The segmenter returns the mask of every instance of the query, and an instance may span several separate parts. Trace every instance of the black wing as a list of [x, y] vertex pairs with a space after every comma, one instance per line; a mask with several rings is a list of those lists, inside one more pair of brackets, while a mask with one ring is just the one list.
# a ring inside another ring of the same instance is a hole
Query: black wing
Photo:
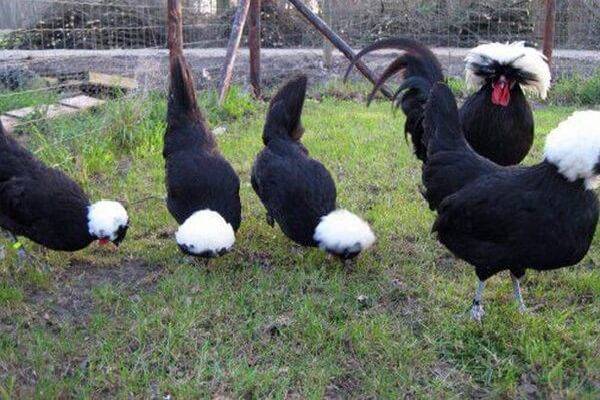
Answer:
[[551, 182], [543, 179], [533, 181], [531, 175], [538, 172], [531, 169], [518, 169], [488, 175], [477, 180], [443, 201], [438, 210], [438, 216], [433, 229], [437, 231], [440, 241], [456, 255], [477, 267], [492, 269], [528, 268], [549, 269], [577, 263], [587, 251], [594, 231], [589, 226], [595, 227], [593, 213], [583, 221], [577, 214], [586, 212], [587, 206], [570, 206], [564, 203], [573, 200], [571, 194], [556, 189]]
[[447, 151], [439, 152], [429, 158], [428, 163], [424, 164], [422, 170], [422, 180], [425, 188], [424, 195], [432, 210], [437, 209], [444, 199], [460, 190], [467, 185], [483, 176], [500, 172], [501, 168], [490, 161], [477, 155], [469, 147], [469, 151]]
[[292, 155], [288, 154], [284, 155], [278, 154], [268, 147], [259, 154], [253, 168], [252, 179], [254, 189], [269, 213], [277, 222], [286, 235], [296, 242], [305, 245], [314, 245], [313, 237], [315, 228], [322, 217], [335, 209], [336, 192], [335, 183], [327, 170], [320, 162], [300, 154]]
[[239, 194], [240, 182], [237, 175], [229, 163], [217, 153], [211, 155], [201, 151], [199, 152], [191, 151], [189, 152], [181, 152], [167, 159], [166, 167], [167, 173], [167, 189], [168, 195], [167, 204], [170, 212], [180, 224], [195, 212], [204, 209], [210, 209], [219, 213], [237, 231], [241, 223], [241, 204]]

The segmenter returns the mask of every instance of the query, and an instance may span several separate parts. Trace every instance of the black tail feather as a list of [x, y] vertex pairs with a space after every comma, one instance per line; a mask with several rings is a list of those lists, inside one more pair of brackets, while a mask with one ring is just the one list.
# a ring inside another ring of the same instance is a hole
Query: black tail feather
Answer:
[[208, 137], [212, 137], [212, 134], [207, 124], [203, 114], [198, 107], [193, 76], [192, 77], [191, 69], [183, 54], [183, 27], [180, 0], [168, 0], [168, 39], [169, 53], [170, 83], [168, 103], [168, 125], [171, 129], [186, 128], [192, 128], [200, 131], [199, 133]]
[[350, 73], [356, 64], [361, 58], [370, 53], [378, 50], [387, 49], [393, 49], [402, 50], [412, 54], [418, 55], [422, 59], [427, 70], [427, 75], [433, 83], [434, 82], [443, 79], [443, 76], [441, 66], [435, 55], [426, 47], [420, 43], [414, 40], [406, 38], [400, 38], [398, 37], [379, 40], [361, 50], [352, 60], [344, 76], [344, 81], [346, 81]]
[[263, 140], [265, 144], [275, 137], [283, 137], [290, 138], [297, 141], [302, 137], [304, 130], [301, 122], [301, 118], [307, 89], [307, 77], [304, 75], [299, 75], [286, 83], [277, 93], [273, 98], [270, 103], [263, 134]]
[[404, 80], [396, 92], [392, 100], [393, 107], [401, 107], [407, 118], [405, 126], [405, 134], [410, 135], [416, 156], [423, 161], [427, 161], [427, 150], [424, 146], [422, 122], [423, 118], [423, 108], [427, 100], [429, 92], [435, 83], [444, 80], [441, 64], [432, 51], [422, 44], [412, 39], [400, 38], [391, 38], [378, 41], [360, 51], [353, 60], [344, 77], [345, 80], [358, 60], [365, 55], [376, 50], [385, 49], [395, 49], [405, 51], [391, 63], [376, 82], [372, 91], [368, 97], [367, 104], [371, 103], [379, 89], [394, 75], [401, 73]]
[[433, 86], [424, 110], [423, 127], [424, 127], [423, 144], [427, 149], [427, 154], [429, 158], [439, 151], [451, 151], [460, 148], [464, 148], [466, 143], [461, 128], [458, 109], [454, 95], [449, 87], [443, 83], [438, 83]]
[[373, 100], [379, 89], [384, 85], [386, 81], [399, 72], [406, 68], [407, 64], [406, 56], [400, 56], [391, 63], [382, 74], [375, 84], [372, 90], [367, 99], [367, 106], [369, 106]]
[[9, 134], [2, 122], [0, 118], [0, 144], [6, 144], [9, 140]]
[[427, 101], [429, 92], [431, 88], [431, 83], [423, 78], [418, 76], [414, 76], [406, 79], [403, 81], [395, 93], [392, 100], [394, 107], [401, 107], [404, 93], [413, 89], [415, 98], [419, 103], [423, 104]]

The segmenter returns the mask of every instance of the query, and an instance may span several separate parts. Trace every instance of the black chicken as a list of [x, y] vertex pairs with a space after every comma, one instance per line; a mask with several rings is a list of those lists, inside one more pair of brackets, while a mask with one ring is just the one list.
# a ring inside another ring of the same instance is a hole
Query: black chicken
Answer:
[[271, 101], [263, 134], [264, 148], [257, 157], [252, 170], [251, 182], [254, 189], [267, 210], [267, 220], [271, 226], [276, 221], [286, 236], [300, 245], [318, 247], [344, 260], [352, 259], [374, 243], [375, 237], [368, 224], [355, 215], [346, 210], [336, 209], [336, 186], [328, 170], [318, 161], [310, 157], [307, 150], [300, 141], [304, 132], [301, 119], [307, 84], [307, 78], [302, 75], [286, 83]]
[[[533, 143], [534, 135], [534, 123], [532, 110], [522, 90], [527, 89], [545, 98], [550, 85], [550, 69], [543, 54], [533, 48], [525, 46], [524, 41], [510, 44], [492, 43], [479, 46], [471, 50], [466, 57], [467, 83], [479, 90], [469, 97], [460, 110], [460, 120], [466, 139], [476, 152], [498, 164], [506, 166], [519, 164], [528, 153]], [[425, 98], [421, 95], [428, 92], [432, 85], [444, 79], [441, 66], [435, 55], [424, 45], [414, 40], [401, 38], [393, 38], [379, 41], [365, 48], [357, 55], [346, 73], [346, 78], [355, 63], [366, 54], [379, 49], [391, 48], [403, 50], [405, 52], [392, 62], [381, 76], [369, 98], [369, 102], [384, 83], [398, 72], [402, 72], [404, 80], [397, 92], [394, 101], [397, 106], [401, 106], [407, 117], [405, 132], [411, 136], [417, 157], [423, 161], [426, 161], [426, 150], [421, 140], [422, 134], [421, 122]]]
[[164, 139], [163, 155], [166, 165], [167, 207], [180, 226], [176, 234], [176, 240], [180, 248], [185, 254], [207, 258], [211, 258], [222, 255], [231, 249], [235, 241], [235, 233], [241, 224], [241, 206], [239, 194], [240, 183], [237, 175], [231, 166], [219, 153], [215, 138], [198, 106], [191, 72], [183, 54], [183, 41], [181, 6], [179, 0], [169, 0], [168, 5], [169, 14], [170, 86], [168, 104], [167, 127]]
[[598, 201], [593, 189], [600, 172], [600, 112], [577, 112], [547, 137], [544, 162], [531, 167], [502, 167], [478, 155], [465, 140], [459, 121], [459, 114], [453, 94], [446, 85], [439, 83], [434, 85], [424, 111], [424, 141], [427, 145], [427, 161], [423, 168], [423, 181], [428, 198], [438, 204], [438, 215], [432, 231], [437, 232], [439, 241], [457, 256], [473, 265], [480, 281], [471, 313], [476, 320], [483, 316], [482, 295], [485, 280], [501, 271], [509, 270], [512, 275], [516, 297], [521, 311], [526, 310], [521, 297], [519, 281], [524, 275], [526, 269], [548, 270], [571, 266], [581, 261], [589, 249], [595, 232], [599, 214]]
[[18, 236], [23, 236], [49, 249], [61, 251], [76, 251], [84, 248], [97, 239], [102, 244], [111, 242], [118, 246], [127, 234], [129, 218], [126, 211], [122, 205], [116, 202], [103, 200], [92, 205], [80, 186], [61, 171], [46, 166], [6, 133], [0, 121], [0, 189], [0, 227], [9, 232], [14, 239]]

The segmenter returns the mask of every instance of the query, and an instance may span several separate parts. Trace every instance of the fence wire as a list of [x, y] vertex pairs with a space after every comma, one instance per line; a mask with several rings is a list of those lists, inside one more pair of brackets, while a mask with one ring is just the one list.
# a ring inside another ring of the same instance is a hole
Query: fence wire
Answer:
[[[94, 71], [136, 78], [142, 88], [165, 87], [166, 75], [166, 0], [0, 0], [0, 113], [37, 103], [47, 103], [78, 93], [79, 84], [87, 72]], [[523, 40], [539, 45], [543, 37], [545, 0], [304, 0], [351, 45], [358, 48], [377, 39], [399, 35], [415, 38], [431, 46], [453, 49], [467, 48], [482, 42]], [[190, 53], [190, 60], [201, 86], [215, 87], [222, 63], [223, 52], [207, 49], [222, 48], [227, 44], [237, 0], [183, 0], [184, 28], [184, 43], [187, 48], [202, 52], [202, 57]], [[322, 48], [324, 40], [286, 0], [262, 0], [261, 21], [261, 39], [263, 48]], [[555, 47], [576, 50], [600, 50], [600, 0], [557, 0]], [[306, 67], [291, 56], [276, 66], [264, 64], [263, 76], [285, 77], [294, 71]], [[600, 60], [581, 60], [576, 70], [592, 71], [600, 67]], [[454, 75], [459, 74], [462, 66], [460, 57], [454, 57]], [[573, 67], [557, 63], [555, 67], [564, 72]], [[454, 50], [448, 50], [448, 60]], [[246, 70], [238, 73], [246, 77]]]
[[[399, 35], [415, 37], [430, 45], [453, 47], [472, 46], [482, 41], [526, 40], [535, 43], [541, 41], [544, 18], [544, 0], [348, 0], [307, 1], [352, 45], [360, 46], [378, 38]], [[52, 49], [132, 49], [165, 47], [166, 33], [164, 22], [166, 0], [83, 0], [0, 0], [0, 48], [29, 50]], [[184, 2], [185, 42], [191, 47], [221, 47], [227, 42], [235, 0], [189, 0]], [[557, 0], [556, 46], [575, 49], [600, 49], [600, 0]], [[263, 47], [318, 47], [323, 40], [312, 29], [306, 29], [305, 23], [289, 4], [282, 0], [263, 0]]]

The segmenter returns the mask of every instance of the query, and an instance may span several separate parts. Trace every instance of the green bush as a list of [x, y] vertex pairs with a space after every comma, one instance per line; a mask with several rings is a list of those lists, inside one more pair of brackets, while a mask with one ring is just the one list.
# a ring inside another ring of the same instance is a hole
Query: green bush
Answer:
[[550, 91], [549, 98], [550, 103], [558, 105], [570, 105], [591, 106], [600, 104], [600, 70], [599, 70], [589, 78], [584, 78], [578, 75], [572, 77], [559, 79], [553, 86]]

